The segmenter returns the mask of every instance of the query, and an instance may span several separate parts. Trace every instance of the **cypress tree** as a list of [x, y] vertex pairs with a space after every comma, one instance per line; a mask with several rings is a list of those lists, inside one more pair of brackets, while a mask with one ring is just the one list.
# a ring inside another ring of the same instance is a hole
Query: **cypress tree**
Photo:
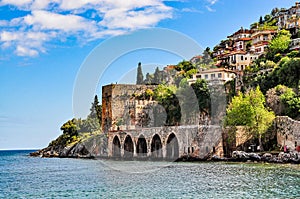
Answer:
[[142, 71], [141, 62], [139, 62], [138, 65], [137, 71], [137, 75], [136, 84], [143, 84], [143, 77], [144, 79]]
[[102, 107], [99, 103], [99, 101], [97, 95], [95, 95], [94, 100], [94, 102], [93, 102], [91, 107], [90, 110], [89, 118], [96, 118], [101, 126], [102, 114]]
[[263, 20], [262, 16], [260, 16], [259, 23], [261, 25], [264, 23]]

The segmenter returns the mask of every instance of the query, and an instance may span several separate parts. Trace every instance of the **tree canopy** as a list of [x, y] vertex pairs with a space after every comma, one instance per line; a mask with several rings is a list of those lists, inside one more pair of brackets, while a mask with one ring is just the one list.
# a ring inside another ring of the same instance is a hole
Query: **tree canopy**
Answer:
[[232, 101], [229, 105], [227, 109], [227, 114], [225, 118], [225, 126], [245, 126], [253, 137], [259, 138], [259, 145], [262, 149], [261, 139], [271, 125], [275, 117], [274, 112], [268, 110], [265, 106], [265, 98], [263, 94], [258, 87], [256, 89], [249, 92], [245, 94], [241, 93], [237, 96], [234, 97]]
[[277, 54], [278, 53], [282, 53], [286, 51], [289, 47], [289, 45], [291, 41], [291, 35], [289, 31], [287, 30], [283, 30], [279, 31], [278, 35], [272, 39], [269, 45], [269, 54], [270, 52], [273, 56]]

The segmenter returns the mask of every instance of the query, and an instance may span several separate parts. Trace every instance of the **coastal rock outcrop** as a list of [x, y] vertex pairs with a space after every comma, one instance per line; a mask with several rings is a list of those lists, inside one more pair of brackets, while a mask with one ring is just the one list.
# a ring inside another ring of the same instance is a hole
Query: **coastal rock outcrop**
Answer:
[[231, 158], [228, 159], [228, 161], [248, 162], [259, 162], [278, 163], [291, 163], [300, 164], [300, 153], [296, 151], [291, 152], [287, 153], [281, 152], [277, 155], [276, 154], [272, 155], [271, 153], [257, 154], [259, 153], [249, 153], [242, 151], [233, 151]]
[[102, 134], [98, 134], [100, 135], [94, 135], [89, 138], [85, 140], [81, 140], [70, 145], [65, 146], [63, 145], [57, 145], [53, 146], [49, 145], [49, 146], [43, 149], [30, 153], [30, 156], [43, 157], [50, 157], [71, 158], [89, 158], [102, 157], [107, 156], [107, 140], [106, 135]]

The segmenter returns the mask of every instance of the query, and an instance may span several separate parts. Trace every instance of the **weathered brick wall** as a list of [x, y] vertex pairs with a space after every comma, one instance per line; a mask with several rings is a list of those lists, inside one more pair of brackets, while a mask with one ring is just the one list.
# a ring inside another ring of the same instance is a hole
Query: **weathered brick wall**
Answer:
[[119, 120], [123, 121], [118, 123], [122, 125], [127, 129], [130, 129], [129, 126], [132, 125], [134, 126], [134, 121], [136, 117], [136, 110], [135, 99], [132, 94], [136, 94], [138, 95], [144, 93], [148, 88], [153, 90], [157, 87], [154, 85], [140, 85], [116, 84], [107, 85], [102, 87], [102, 119], [103, 129], [106, 133], [107, 130], [113, 130], [117, 128], [116, 124]]
[[277, 118], [276, 116], [275, 122], [277, 137], [277, 141], [279, 145], [283, 147], [285, 145], [287, 145], [290, 150], [294, 150], [296, 145], [299, 146], [300, 146], [300, 121], [297, 121], [290, 118], [286, 116], [278, 116]]

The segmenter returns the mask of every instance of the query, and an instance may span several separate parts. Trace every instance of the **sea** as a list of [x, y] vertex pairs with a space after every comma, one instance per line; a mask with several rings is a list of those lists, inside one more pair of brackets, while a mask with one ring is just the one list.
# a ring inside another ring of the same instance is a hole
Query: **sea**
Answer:
[[146, 161], [122, 161], [112, 160], [90, 159], [50, 158], [30, 157], [28, 154], [33, 151], [25, 150], [16, 150], [12, 151], [0, 151], [0, 198], [8, 199], [14, 198], [122, 198], [219, 198], [300, 198], [300, 165], [284, 164], [240, 163], [210, 162], [168, 162], [160, 161], [156, 162]]

